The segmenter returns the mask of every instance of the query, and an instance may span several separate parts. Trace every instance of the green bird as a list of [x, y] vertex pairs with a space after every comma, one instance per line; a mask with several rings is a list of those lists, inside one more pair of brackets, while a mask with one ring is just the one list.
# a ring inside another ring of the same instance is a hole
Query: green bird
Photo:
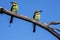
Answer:
[[[40, 13], [43, 11], [38, 10], [34, 12], [34, 14], [33, 19], [39, 22], [40, 18]], [[36, 24], [33, 24], [33, 32], [37, 31], [36, 30]]]
[[[11, 12], [16, 13], [18, 12], [18, 6], [17, 2], [11, 2], [12, 4], [11, 8]], [[11, 16], [10, 23], [14, 22], [13, 21], [13, 16]]]

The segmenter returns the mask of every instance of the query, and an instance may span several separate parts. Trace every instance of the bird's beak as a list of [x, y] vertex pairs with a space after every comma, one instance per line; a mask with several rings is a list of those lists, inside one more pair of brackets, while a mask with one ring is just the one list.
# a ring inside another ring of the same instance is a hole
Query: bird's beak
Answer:
[[44, 12], [42, 10], [38, 12]]

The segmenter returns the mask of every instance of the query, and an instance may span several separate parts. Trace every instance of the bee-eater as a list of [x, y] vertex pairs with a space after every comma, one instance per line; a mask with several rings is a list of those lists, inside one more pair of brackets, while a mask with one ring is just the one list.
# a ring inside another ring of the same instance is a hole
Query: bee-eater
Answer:
[[[38, 10], [34, 12], [33, 19], [39, 22], [40, 18], [40, 13], [43, 11]], [[36, 24], [33, 24], [33, 32], [37, 31], [36, 30]]]
[[[11, 12], [16, 13], [18, 12], [18, 6], [17, 2], [11, 2], [12, 4], [11, 8]], [[13, 21], [13, 16], [11, 16], [10, 23], [14, 22]]]

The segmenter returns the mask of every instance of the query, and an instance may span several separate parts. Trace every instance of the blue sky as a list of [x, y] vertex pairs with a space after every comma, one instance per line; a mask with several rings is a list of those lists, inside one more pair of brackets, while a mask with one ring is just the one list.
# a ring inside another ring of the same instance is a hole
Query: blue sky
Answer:
[[[44, 29], [37, 26], [36, 28], [36, 32], [34, 33], [32, 32], [33, 28], [33, 26], [32, 28], [33, 24], [17, 18], [14, 18], [13, 23], [12, 23], [10, 28], [9, 29], [9, 24], [10, 16], [9, 16], [5, 14], [1, 15], [0, 16], [0, 40], [59, 40], [50, 33]], [[18, 13], [26, 16], [30, 18], [32, 18], [35, 10], [43, 10], [43, 12], [41, 14], [40, 22], [43, 23], [45, 23], [55, 21], [60, 21], [60, 0], [0, 0], [0, 6], [8, 10], [10, 10], [11, 4], [11, 3], [9, 2], [14, 1], [18, 2], [19, 10], [18, 8]], [[60, 26], [59, 28], [60, 25], [53, 25], [51, 27], [60, 29]], [[58, 31], [58, 33], [59, 33], [59, 32]]]

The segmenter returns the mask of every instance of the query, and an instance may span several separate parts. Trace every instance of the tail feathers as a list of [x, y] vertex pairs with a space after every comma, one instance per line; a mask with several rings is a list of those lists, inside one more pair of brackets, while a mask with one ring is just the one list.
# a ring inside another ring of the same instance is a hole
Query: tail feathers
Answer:
[[10, 22], [11, 24], [13, 21], [13, 17], [11, 17]]
[[36, 30], [36, 24], [34, 24], [33, 27], [33, 32], [37, 31]]
[[11, 25], [11, 24], [10, 22], [9, 25], [9, 29]]

